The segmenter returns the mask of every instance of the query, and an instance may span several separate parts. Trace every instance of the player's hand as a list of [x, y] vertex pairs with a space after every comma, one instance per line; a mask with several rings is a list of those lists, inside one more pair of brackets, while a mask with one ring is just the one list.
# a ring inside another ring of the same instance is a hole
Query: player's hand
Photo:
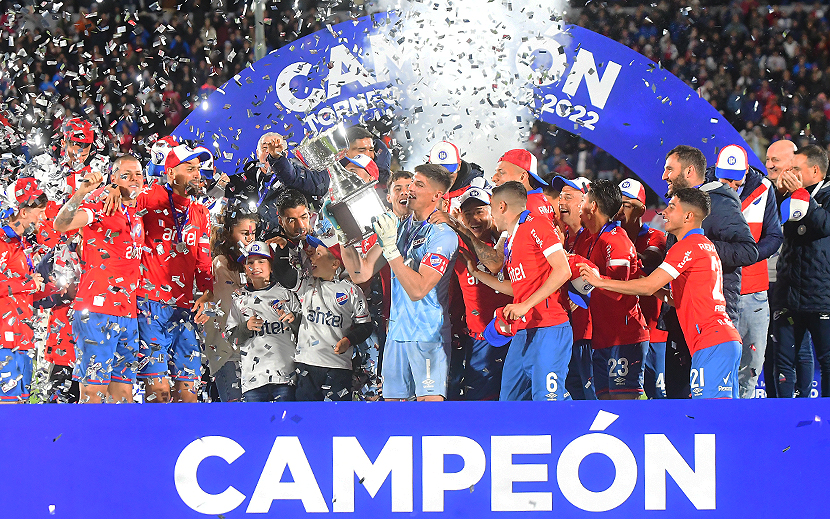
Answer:
[[565, 244], [566, 241], [564, 233], [558, 225], [554, 225], [554, 229], [562, 244]]
[[207, 322], [209, 318], [204, 312], [208, 303], [212, 301], [213, 296], [212, 292], [205, 292], [195, 303], [191, 310], [194, 313], [193, 320], [196, 324], [203, 324]]
[[255, 315], [249, 318], [247, 322], [247, 326], [248, 330], [255, 331], [261, 331], [264, 323], [264, 320]]
[[111, 216], [115, 213], [121, 202], [121, 196], [120, 189], [112, 183], [108, 188], [104, 200], [103, 211], [107, 216]]
[[378, 241], [381, 245], [383, 254], [387, 261], [391, 261], [397, 257], [400, 257], [400, 253], [397, 247], [397, 235], [399, 220], [390, 210], [378, 216], [373, 218], [372, 223], [373, 228], [378, 237]]
[[429, 217], [427, 221], [431, 224], [439, 224], [443, 223], [452, 226], [452, 221], [453, 219], [450, 214], [442, 210], [435, 210]]
[[35, 285], [36, 291], [40, 291], [43, 290], [44, 286], [44, 280], [41, 274], [37, 273], [33, 273], [35, 274], [32, 274], [32, 281], [34, 281]]
[[520, 319], [529, 312], [530, 308], [523, 303], [517, 303], [515, 304], [509, 304], [504, 307], [503, 312], [506, 319], [512, 320], [516, 320]]
[[584, 263], [578, 263], [577, 265], [580, 270], [580, 274], [583, 280], [588, 283], [595, 287], [601, 288], [602, 280], [599, 276], [595, 270], [588, 265]]
[[350, 340], [346, 337], [342, 337], [336, 344], [333, 351], [337, 354], [342, 354], [346, 352], [351, 345]]
[[221, 188], [225, 188], [230, 181], [230, 179], [228, 175], [224, 173], [223, 172], [217, 181], [216, 180], [216, 185], [220, 187]]
[[103, 173], [96, 170], [92, 170], [84, 176], [79, 182], [77, 186], [77, 190], [84, 194], [90, 193], [98, 187], [103, 181]]
[[476, 258], [469, 251], [465, 249], [459, 248], [458, 251], [461, 255], [466, 265], [468, 272], [471, 276], [475, 276], [475, 272], [478, 271], [478, 263]]

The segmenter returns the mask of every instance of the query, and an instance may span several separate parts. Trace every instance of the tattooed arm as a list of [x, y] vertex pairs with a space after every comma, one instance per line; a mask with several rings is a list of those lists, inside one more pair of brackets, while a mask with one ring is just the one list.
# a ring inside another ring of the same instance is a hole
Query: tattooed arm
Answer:
[[101, 184], [103, 177], [101, 173], [97, 171], [92, 171], [86, 175], [79, 183], [75, 192], [68, 202], [63, 205], [56, 217], [53, 226], [58, 232], [65, 232], [77, 229], [85, 226], [89, 224], [89, 217], [86, 212], [79, 212], [80, 206], [86, 196]]

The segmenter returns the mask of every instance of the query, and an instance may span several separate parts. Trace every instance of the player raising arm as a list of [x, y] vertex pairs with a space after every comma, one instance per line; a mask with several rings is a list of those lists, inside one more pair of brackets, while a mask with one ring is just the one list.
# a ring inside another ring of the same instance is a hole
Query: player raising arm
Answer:
[[684, 188], [676, 191], [663, 214], [666, 224], [666, 231], [677, 237], [678, 243], [670, 249], [663, 263], [647, 277], [624, 281], [600, 278], [585, 265], [581, 265], [581, 273], [584, 280], [599, 288], [629, 295], [652, 295], [660, 291], [669, 282], [679, 321], [692, 356], [692, 366], [690, 377], [692, 398], [738, 398], [737, 374], [742, 351], [740, 337], [726, 313], [726, 304], [722, 288], [722, 266], [714, 246], [703, 234], [701, 223], [710, 211], [710, 198], [705, 192], [692, 188]]
[[80, 402], [97, 403], [107, 400], [118, 402], [132, 402], [132, 386], [136, 380], [138, 347], [139, 343], [135, 292], [139, 284], [141, 255], [144, 238], [142, 219], [136, 213], [136, 200], [144, 185], [141, 163], [134, 157], [126, 155], [116, 159], [112, 168], [111, 179], [118, 188], [120, 199], [117, 210], [111, 215], [107, 215], [101, 198], [84, 201], [85, 197], [94, 191], [103, 180], [101, 172], [92, 171], [86, 175], [67, 204], [63, 205], [54, 222], [54, 229], [64, 233], [81, 228], [81, 261], [83, 271], [74, 303], [73, 329], [76, 339], [77, 360], [72, 378], [80, 382]]

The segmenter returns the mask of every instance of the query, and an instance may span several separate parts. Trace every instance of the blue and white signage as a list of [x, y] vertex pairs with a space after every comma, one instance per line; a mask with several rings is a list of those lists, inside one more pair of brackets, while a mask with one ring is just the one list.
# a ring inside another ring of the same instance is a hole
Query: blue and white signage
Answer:
[[[498, 74], [516, 76], [511, 84], [520, 91], [511, 93], [511, 102], [525, 104], [536, 117], [577, 134], [610, 152], [660, 193], [666, 188], [661, 176], [666, 153], [678, 143], [700, 147], [712, 164], [720, 148], [728, 144], [741, 144], [747, 151], [752, 165], [764, 167], [738, 133], [709, 103], [684, 83], [642, 55], [599, 34], [577, 26], [551, 23], [547, 33], [504, 46], [505, 61], [512, 64]], [[407, 66], [413, 59], [411, 48], [400, 45], [408, 37], [399, 35], [394, 12], [341, 23], [276, 50], [223, 85], [182, 122], [174, 132], [177, 137], [195, 139], [218, 151], [217, 168], [228, 173], [240, 172], [246, 161], [253, 159], [256, 143], [261, 134], [270, 131], [285, 135], [292, 146], [310, 134], [315, 134], [340, 122], [348, 124], [394, 115], [401, 119], [399, 98], [406, 85], [397, 85], [400, 76], [410, 82], [412, 72]], [[411, 133], [424, 144], [441, 136], [429, 135], [429, 125], [422, 122], [410, 128], [403, 122], [401, 130]], [[522, 144], [502, 142], [503, 151]], [[495, 164], [482, 163], [489, 172]], [[417, 112], [420, 108], [407, 106], [407, 110]]]
[[88, 517], [105, 513], [122, 519], [156, 517], [298, 517], [301, 513], [366, 518], [440, 517], [506, 518], [513, 517], [616, 517], [821, 517], [827, 513], [822, 497], [830, 472], [830, 406], [824, 400], [711, 401], [463, 403], [344, 403], [31, 406], [5, 406], [0, 439], [9, 488], [3, 495], [3, 517]]

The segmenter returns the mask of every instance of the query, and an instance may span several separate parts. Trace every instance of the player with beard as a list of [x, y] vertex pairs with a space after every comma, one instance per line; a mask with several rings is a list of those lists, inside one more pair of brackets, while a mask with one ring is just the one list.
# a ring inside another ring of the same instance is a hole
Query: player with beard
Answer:
[[[707, 193], [711, 200], [711, 213], [701, 224], [707, 238], [714, 244], [723, 267], [723, 291], [726, 301], [726, 311], [733, 323], [738, 324], [741, 277], [741, 267], [756, 263], [758, 256], [757, 244], [741, 211], [740, 200], [734, 191], [718, 181], [705, 182], [706, 160], [700, 149], [680, 144], [666, 154], [663, 177], [668, 186], [668, 198], [681, 188], [695, 187]], [[689, 398], [688, 371], [691, 365], [688, 348], [674, 309], [669, 309], [664, 318], [669, 337], [667, 342], [666, 365], [666, 390], [668, 398]], [[670, 234], [667, 238], [667, 251], [671, 249], [677, 240]]]
[[[676, 245], [669, 250], [663, 263], [647, 277], [630, 280], [601, 279], [592, 269], [580, 266], [583, 279], [597, 288], [631, 296], [655, 294], [676, 306], [679, 323], [686, 338], [691, 358], [689, 381], [692, 398], [738, 398], [737, 373], [742, 350], [739, 335], [725, 311], [726, 303], [722, 290], [722, 271], [715, 245], [705, 236], [701, 225], [710, 212], [710, 198], [704, 190], [675, 187], [673, 196], [663, 214], [667, 230], [676, 240]], [[672, 284], [670, 293], [663, 288], [668, 283]]]
[[[192, 199], [201, 193], [200, 163], [209, 158], [209, 153], [198, 151], [185, 145], [178, 145], [170, 151], [165, 161], [166, 184], [155, 183], [139, 195], [137, 206], [142, 217], [145, 230], [145, 245], [141, 263], [144, 281], [137, 291], [141, 370], [138, 377], [145, 381], [147, 402], [163, 403], [171, 400], [170, 384], [168, 380], [168, 360], [172, 360], [174, 367], [173, 402], [196, 402], [195, 383], [201, 376], [201, 354], [195, 325], [205, 323], [208, 318], [203, 312], [206, 303], [212, 300], [213, 279], [211, 274], [210, 235], [210, 217], [206, 207]], [[194, 303], [194, 284], [202, 294]]]
[[31, 256], [31, 245], [25, 237], [33, 232], [36, 226], [43, 218], [48, 199], [34, 178], [21, 178], [9, 187], [7, 198], [13, 209], [11, 216], [3, 223], [0, 238], [0, 255], [3, 259], [4, 267], [0, 272], [0, 281], [4, 288], [0, 296], [0, 311], [5, 316], [14, 316], [0, 320], [0, 403], [23, 403], [29, 396], [34, 361], [30, 353], [35, 346], [31, 321], [33, 317], [33, 293], [43, 288], [43, 277], [35, 272]]
[[[542, 189], [547, 183], [537, 174], [538, 166], [536, 157], [526, 150], [522, 149], [515, 149], [507, 151], [500, 159], [491, 180], [497, 187], [509, 181], [517, 181], [523, 185], [527, 194], [526, 208], [533, 214], [545, 217], [556, 227], [555, 210], [545, 196]], [[495, 248], [486, 246], [460, 225], [448, 222], [454, 230], [461, 235], [472, 245], [479, 261], [491, 271], [499, 271], [504, 264], [505, 260], [502, 243], [498, 243]], [[438, 215], [434, 215], [430, 221], [437, 221]]]
[[[487, 342], [483, 334], [496, 309], [512, 302], [512, 296], [496, 291], [477, 278], [481, 276], [493, 276], [486, 268], [478, 263], [465, 244], [463, 240], [459, 245], [459, 251], [464, 260], [455, 262], [454, 269], [462, 292], [466, 321], [466, 332], [461, 337], [461, 349], [464, 354], [463, 387], [462, 400], [497, 400], [499, 396], [503, 363], [508, 349], [494, 347]], [[492, 247], [497, 243], [499, 236], [492, 218], [489, 192], [477, 187], [471, 187], [459, 197], [458, 202], [463, 223], [478, 239]], [[500, 271], [496, 274], [503, 280], [504, 274]]]
[[107, 401], [132, 402], [132, 388], [136, 378], [138, 346], [138, 334], [135, 292], [139, 284], [141, 255], [144, 239], [142, 220], [136, 213], [136, 199], [145, 185], [140, 162], [132, 156], [120, 156], [113, 164], [111, 179], [120, 193], [120, 206], [111, 216], [105, 213], [101, 193], [87, 201], [83, 200], [103, 182], [103, 174], [93, 170], [83, 178], [71, 199], [61, 209], [54, 222], [55, 230], [66, 233], [81, 228], [81, 261], [83, 271], [74, 302], [73, 329], [75, 336], [78, 361], [75, 365], [73, 379], [80, 382], [80, 402], [96, 403]]

